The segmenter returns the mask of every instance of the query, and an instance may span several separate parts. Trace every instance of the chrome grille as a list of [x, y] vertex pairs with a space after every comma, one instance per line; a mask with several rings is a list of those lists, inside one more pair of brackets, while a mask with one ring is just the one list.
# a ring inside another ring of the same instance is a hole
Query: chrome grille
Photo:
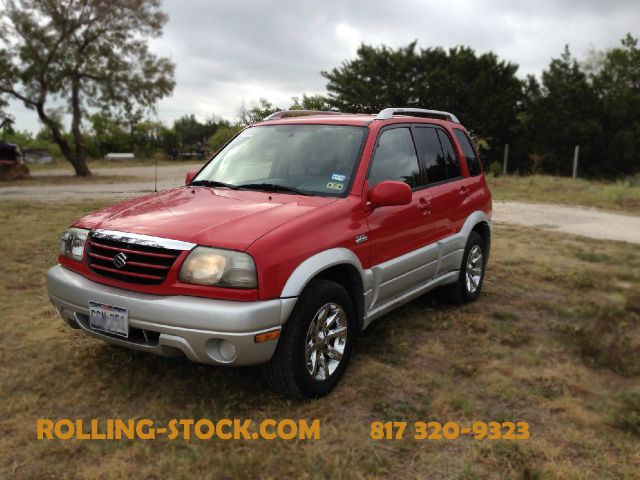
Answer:
[[177, 250], [106, 238], [93, 232], [89, 236], [87, 244], [87, 262], [90, 269], [96, 274], [117, 280], [131, 283], [152, 285], [162, 283], [182, 250]]

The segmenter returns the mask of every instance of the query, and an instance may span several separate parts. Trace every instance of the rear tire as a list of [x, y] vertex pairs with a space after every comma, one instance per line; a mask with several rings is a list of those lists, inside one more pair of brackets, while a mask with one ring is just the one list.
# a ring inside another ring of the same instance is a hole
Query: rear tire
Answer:
[[270, 361], [263, 366], [263, 373], [267, 382], [274, 390], [283, 395], [297, 400], [321, 397], [330, 392], [337, 384], [345, 371], [351, 352], [357, 326], [353, 304], [345, 288], [334, 282], [320, 279], [312, 281], [301, 294], [291, 315], [284, 326], [274, 354]]
[[443, 286], [438, 289], [438, 295], [440, 299], [448, 303], [467, 303], [476, 300], [480, 293], [485, 274], [486, 258], [486, 249], [485, 244], [481, 236], [477, 232], [472, 231], [468, 239], [465, 249], [458, 279], [455, 283]]

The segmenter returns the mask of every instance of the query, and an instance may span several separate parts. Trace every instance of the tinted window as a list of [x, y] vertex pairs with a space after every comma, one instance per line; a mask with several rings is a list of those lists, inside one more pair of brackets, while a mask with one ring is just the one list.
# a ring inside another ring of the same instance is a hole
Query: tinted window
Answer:
[[454, 148], [448, 135], [442, 130], [438, 130], [438, 133], [444, 154], [445, 162], [447, 166], [447, 171], [449, 179], [450, 178], [460, 177], [461, 175], [459, 164]]
[[447, 180], [448, 176], [446, 163], [436, 129], [430, 128], [418, 127], [416, 130], [416, 139], [420, 148], [422, 159], [426, 169], [427, 179], [428, 184], [435, 183]]
[[418, 161], [410, 130], [407, 128], [394, 128], [383, 131], [379, 138], [378, 143], [370, 169], [368, 178], [371, 187], [384, 180], [391, 180], [404, 181], [413, 188], [422, 185]]
[[455, 129], [454, 131], [457, 139], [462, 149], [469, 169], [470, 175], [475, 176], [481, 174], [481, 167], [480, 162], [467, 136], [463, 131]]

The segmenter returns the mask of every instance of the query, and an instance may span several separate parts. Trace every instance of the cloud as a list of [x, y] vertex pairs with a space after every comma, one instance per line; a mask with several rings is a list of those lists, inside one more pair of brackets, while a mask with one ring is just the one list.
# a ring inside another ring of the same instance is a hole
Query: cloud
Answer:
[[[185, 113], [193, 113], [201, 119], [215, 115], [235, 120], [242, 104], [249, 106], [263, 96], [283, 107], [288, 106], [291, 96], [324, 92], [326, 80], [319, 74], [354, 56], [360, 43], [398, 47], [417, 39], [420, 47], [468, 45], [479, 52], [494, 51], [502, 58], [520, 65], [518, 75], [539, 74], [567, 43], [578, 58], [586, 57], [590, 48], [605, 49], [616, 45], [627, 32], [639, 36], [640, 2], [580, 0], [523, 2], [504, 0], [481, 2], [470, 0], [453, 0], [449, 2], [420, 0], [387, 1], [381, 0], [327, 0], [320, 2], [289, 0], [257, 1], [166, 0], [164, 7], [170, 18], [162, 38], [153, 40], [152, 49], [157, 53], [171, 57], [176, 64], [176, 87], [172, 96], [160, 101], [157, 118], [168, 123]], [[35, 113], [13, 108], [17, 119], [16, 128], [38, 129]]]

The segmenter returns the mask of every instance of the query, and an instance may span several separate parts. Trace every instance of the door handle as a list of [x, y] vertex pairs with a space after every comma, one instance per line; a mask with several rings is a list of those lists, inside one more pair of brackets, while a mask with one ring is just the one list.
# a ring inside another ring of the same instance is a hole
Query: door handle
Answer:
[[424, 210], [423, 214], [426, 215], [426, 214], [430, 214], [431, 201], [429, 200], [425, 200], [424, 198], [420, 198], [418, 203], [416, 207], [417, 207], [418, 210]]
[[469, 193], [469, 189], [467, 187], [463, 186], [461, 188], [460, 186], [459, 192], [458, 192], [460, 196], [464, 197], [465, 196]]

